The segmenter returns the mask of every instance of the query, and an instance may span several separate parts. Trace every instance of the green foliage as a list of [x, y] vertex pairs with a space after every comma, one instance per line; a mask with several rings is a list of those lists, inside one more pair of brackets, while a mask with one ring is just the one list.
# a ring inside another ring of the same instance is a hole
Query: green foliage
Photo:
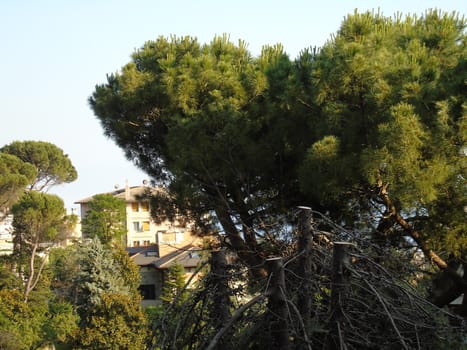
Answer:
[[145, 316], [139, 304], [139, 300], [136, 300], [130, 296], [121, 294], [115, 294], [110, 292], [106, 292], [101, 295], [101, 302], [95, 305], [91, 312], [91, 316], [88, 323], [76, 333], [75, 348], [101, 350], [101, 349], [142, 350], [147, 348], [146, 345], [148, 334], [148, 327]]
[[34, 179], [37, 175], [37, 169], [31, 164], [24, 162], [16, 156], [0, 152], [0, 210], [3, 215], [11, 205], [17, 201], [26, 188], [26, 186], [33, 182]]
[[66, 301], [73, 303], [76, 297], [76, 288], [74, 281], [80, 269], [79, 262], [79, 249], [74, 245], [63, 248], [56, 248], [52, 250], [49, 256], [49, 262], [48, 266], [51, 276], [51, 285], [50, 287], [55, 296], [58, 301]]
[[[109, 75], [106, 84], [97, 85], [89, 101], [107, 136], [111, 137], [139, 167], [160, 183], [167, 184], [171, 193], [157, 209], [161, 216], [177, 211], [193, 216], [200, 225], [208, 212], [222, 227], [226, 243], [254, 273], [268, 255], [286, 256], [292, 248], [287, 249], [282, 229], [288, 226], [288, 214], [295, 205], [307, 205], [324, 212], [347, 228], [365, 228], [365, 232], [393, 235], [385, 243], [397, 243], [397, 251], [408, 243], [403, 237], [417, 232], [416, 242], [426, 253], [428, 248], [460, 256], [467, 250], [465, 215], [466, 144], [465, 59], [465, 21], [454, 14], [428, 11], [423, 15], [387, 18], [378, 13], [356, 13], [345, 17], [339, 32], [318, 51], [304, 50], [294, 63], [287, 56], [280, 45], [264, 48], [259, 57], [252, 58], [241, 41], [236, 46], [226, 37], [216, 37], [210, 44], [200, 45], [195, 38], [161, 38], [146, 43], [118, 73]], [[202, 297], [198, 294], [200, 298], [180, 319], [164, 313], [165, 323], [173, 330], [183, 324], [188, 333], [206, 335], [210, 326], [202, 316], [191, 322]], [[164, 292], [165, 302], [173, 300], [179, 282], [171, 276]], [[327, 319], [328, 289], [320, 286], [317, 301]], [[259, 311], [258, 316], [244, 328], [254, 334], [264, 319]], [[174, 331], [170, 343], [181, 344], [178, 331]], [[382, 251], [397, 256], [385, 244], [381, 244]], [[381, 339], [379, 330], [375, 334], [375, 344]], [[381, 330], [388, 329], [387, 324], [380, 323]], [[358, 292], [369, 293], [367, 286]], [[254, 277], [264, 277], [260, 270]]]
[[25, 302], [22, 291], [11, 289], [0, 289], [0, 349], [6, 349], [16, 350], [25, 349], [35, 349], [43, 345], [58, 342], [67, 342], [77, 326], [77, 318], [70, 304], [61, 302], [56, 302], [47, 290], [46, 285], [40, 293], [35, 292], [31, 294], [31, 298], [29, 302]]
[[110, 194], [99, 194], [94, 196], [92, 200], [88, 204], [89, 208], [85, 216], [82, 221], [82, 232], [84, 236], [89, 238], [98, 237], [103, 244], [109, 244], [113, 241], [119, 241], [126, 233], [126, 205], [124, 200], [117, 198]]
[[64, 239], [68, 233], [65, 225], [66, 221], [66, 213], [62, 199], [55, 195], [48, 194], [34, 191], [29, 191], [23, 195], [19, 201], [12, 207], [12, 212], [14, 216], [13, 225], [15, 236], [21, 236], [21, 240], [34, 243], [50, 243], [57, 242]]
[[120, 271], [120, 267], [115, 263], [112, 251], [101, 243], [99, 239], [95, 238], [90, 242], [82, 244], [78, 249], [78, 263], [80, 268], [74, 280], [74, 287], [77, 291], [76, 307], [81, 319], [81, 323], [85, 324], [90, 321], [93, 307], [101, 303], [101, 298], [104, 293], [108, 292], [128, 295], [130, 288], [125, 283]]
[[186, 280], [185, 281], [184, 268], [182, 264], [176, 263], [171, 266], [168, 270], [164, 280], [164, 285], [162, 293], [160, 299], [167, 303], [171, 303], [177, 300], [177, 304], [183, 303], [186, 299], [188, 294], [185, 288]]
[[[112, 138], [138, 166], [160, 183], [169, 183], [171, 195], [164, 205], [157, 208], [159, 217], [173, 213], [173, 207], [208, 230], [213, 222], [206, 219], [206, 213], [217, 214], [211, 218], [219, 220], [237, 250], [250, 265], [260, 266], [255, 247], [258, 243], [252, 227], [261, 225], [301, 202], [296, 175], [298, 165], [309, 143], [311, 126], [302, 104], [295, 104], [301, 88], [299, 78], [294, 71], [294, 66], [280, 46], [265, 47], [260, 57], [253, 59], [242, 41], [235, 45], [226, 36], [214, 38], [210, 44], [201, 45], [193, 38], [161, 38], [148, 42], [132, 55], [132, 61], [123, 67], [121, 72], [108, 76], [107, 83], [97, 86], [90, 100], [90, 105], [102, 124], [105, 134]], [[240, 236], [233, 220], [245, 222], [244, 241]]]
[[65, 240], [70, 232], [70, 223], [69, 219], [66, 215], [63, 202], [58, 196], [34, 191], [29, 191], [23, 195], [19, 201], [12, 208], [12, 214], [14, 215], [13, 224], [14, 257], [16, 265], [16, 272], [23, 275], [25, 281], [24, 292], [24, 297], [26, 301], [30, 293], [37, 285], [40, 281], [42, 273], [47, 261], [47, 256], [52, 246], [56, 243]]
[[[359, 209], [374, 214], [374, 207], [381, 207], [381, 202], [375, 201], [375, 187], [384, 185], [398, 210], [406, 216], [425, 217], [418, 227], [423, 227], [425, 236], [432, 248], [448, 248], [451, 253], [467, 249], [465, 242], [456, 247], [452, 246], [452, 238], [458, 236], [464, 225], [465, 188], [458, 183], [466, 179], [465, 155], [462, 151], [465, 147], [465, 81], [465, 32], [465, 21], [454, 14], [444, 14], [438, 11], [428, 11], [422, 16], [386, 18], [378, 13], [357, 13], [347, 16], [336, 36], [327, 42], [315, 58], [312, 75], [315, 88], [313, 95], [322, 115], [318, 128], [324, 132], [309, 149], [300, 171], [301, 188], [319, 203], [327, 203], [332, 216], [343, 218]], [[445, 212], [446, 201], [453, 203], [450, 215]], [[346, 224], [353, 225], [354, 215]], [[348, 203], [360, 202], [360, 207]]]
[[0, 290], [4, 289], [8, 289], [12, 290], [16, 289], [20, 289], [22, 285], [22, 281], [13, 271], [13, 259], [9, 256], [0, 256]]
[[34, 165], [37, 170], [37, 175], [33, 182], [29, 182], [29, 188], [40, 191], [51, 186], [74, 181], [77, 177], [77, 172], [67, 155], [60, 148], [49, 142], [37, 141], [16, 141], [1, 148], [0, 152], [7, 153], [16, 156], [24, 162]]
[[72, 337], [78, 329], [78, 317], [74, 311], [72, 305], [67, 302], [63, 302], [52, 300], [49, 304], [49, 308], [46, 315], [47, 317], [42, 327], [42, 331], [46, 341], [51, 342], [49, 343], [65, 344], [71, 341]]
[[4, 289], [0, 291], [0, 320], [1, 344], [7, 349], [29, 349], [40, 341], [40, 322], [38, 322], [38, 315], [34, 314], [30, 307], [23, 299], [23, 295], [20, 291]]
[[112, 247], [112, 252], [114, 263], [119, 269], [119, 275], [123, 278], [124, 284], [128, 287], [130, 295], [135, 299], [140, 298], [140, 294], [139, 289], [141, 278], [140, 271], [140, 267], [131, 259], [129, 255], [122, 246], [117, 244]]
[[[50, 257], [50, 268], [52, 275], [52, 289], [57, 297], [54, 309], [56, 314], [49, 319], [51, 335], [65, 344], [73, 344], [73, 348], [100, 349], [105, 348], [126, 349], [143, 349], [148, 327], [140, 306], [141, 298], [138, 289], [140, 277], [138, 267], [130, 258], [122, 247], [105, 245], [96, 237], [91, 242], [59, 249], [54, 249]], [[73, 304], [74, 319], [66, 312], [70, 304]], [[55, 322], [60, 322], [62, 318], [62, 323], [59, 328], [54, 326]], [[73, 339], [69, 340], [69, 331], [73, 330]], [[77, 328], [71, 328], [73, 321], [77, 323]], [[80, 320], [75, 320], [78, 315]], [[66, 335], [63, 339], [64, 330]]]
[[[140, 305], [141, 298], [138, 291], [139, 281], [139, 269], [129, 258], [121, 247], [117, 246], [113, 248], [103, 244], [96, 236], [91, 242], [83, 244], [78, 247], [75, 255], [79, 270], [73, 273], [74, 277], [71, 285], [66, 286], [76, 293], [73, 301], [77, 312], [80, 317], [79, 328], [74, 337], [74, 343], [78, 348], [95, 349], [109, 348], [114, 349], [143, 349], [146, 341], [147, 331], [146, 319]], [[65, 275], [64, 282], [70, 279]], [[58, 268], [56, 272], [61, 272], [62, 268]], [[63, 261], [63, 257], [55, 262]]]

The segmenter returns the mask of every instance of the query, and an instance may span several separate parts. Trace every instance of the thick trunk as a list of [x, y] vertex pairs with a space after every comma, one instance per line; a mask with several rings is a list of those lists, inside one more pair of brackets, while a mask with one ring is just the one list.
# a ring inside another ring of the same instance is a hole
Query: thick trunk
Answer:
[[300, 255], [298, 259], [298, 274], [302, 281], [300, 288], [298, 291], [298, 301], [297, 305], [305, 327], [305, 333], [310, 327], [312, 312], [312, 300], [310, 296], [312, 295], [312, 281], [311, 281], [313, 273], [312, 268], [312, 259], [311, 243], [312, 239], [311, 222], [311, 208], [305, 207], [298, 207], [298, 250]]
[[255, 251], [254, 247], [250, 247], [241, 236], [237, 228], [233, 222], [228, 211], [224, 208], [219, 206], [215, 209], [217, 217], [223, 228], [231, 246], [239, 257], [250, 269], [254, 277], [266, 277], [267, 273], [264, 267], [263, 259], [259, 252]]
[[213, 286], [215, 293], [213, 301], [212, 319], [213, 317], [216, 331], [218, 331], [231, 319], [230, 311], [231, 303], [230, 298], [231, 294], [229, 289], [227, 271], [227, 262], [225, 252], [224, 250], [220, 250], [211, 252], [211, 270]]
[[388, 215], [388, 219], [394, 220], [404, 231], [407, 235], [411, 237], [422, 251], [426, 257], [430, 259], [434, 263], [442, 270], [446, 269], [448, 266], [446, 262], [443, 259], [427, 246], [426, 242], [424, 241], [420, 232], [412, 227], [400, 214], [390, 197], [387, 191], [386, 185], [380, 184], [379, 189], [381, 199], [384, 201]]
[[463, 292], [467, 291], [467, 281], [452, 268], [447, 263], [447, 262], [426, 245], [426, 241], [424, 240], [420, 231], [415, 229], [402, 217], [389, 196], [385, 185], [380, 185], [379, 188], [380, 192], [380, 196], [384, 201], [388, 215], [388, 220], [392, 220], [404, 230], [405, 234], [412, 238], [423, 253], [432, 262], [442, 271], [442, 273], [453, 281], [453, 286], [441, 296], [434, 300], [435, 304], [442, 307], [457, 297]]
[[395, 216], [395, 220], [413, 240], [414, 240], [425, 255], [427, 257], [441, 269], [443, 270], [448, 267], [447, 263], [432, 250], [428, 248], [419, 231], [414, 229], [401, 215], [397, 212]]
[[266, 260], [268, 270], [270, 277], [270, 284], [267, 292], [268, 298], [268, 308], [270, 313], [271, 319], [270, 327], [273, 344], [276, 344], [278, 350], [287, 350], [291, 348], [289, 336], [288, 312], [287, 301], [285, 293], [286, 288], [285, 281], [284, 268], [282, 258], [272, 258]]
[[333, 261], [331, 281], [330, 322], [329, 326], [330, 332], [327, 343], [328, 349], [342, 349], [346, 348], [345, 344], [345, 340], [343, 336], [343, 329], [345, 321], [344, 313], [342, 308], [345, 303], [345, 293], [348, 286], [348, 282], [345, 273], [345, 262], [347, 259], [347, 248], [350, 243], [344, 242], [334, 242]]

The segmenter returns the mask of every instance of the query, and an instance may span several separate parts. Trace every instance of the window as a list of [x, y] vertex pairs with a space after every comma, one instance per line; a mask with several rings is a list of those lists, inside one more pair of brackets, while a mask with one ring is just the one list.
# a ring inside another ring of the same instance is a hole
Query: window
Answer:
[[145, 247], [150, 245], [150, 241], [148, 240], [144, 240], [143, 244]]
[[189, 258], [193, 259], [197, 259], [200, 258], [200, 252], [198, 251], [190, 251], [189, 254]]
[[139, 287], [140, 293], [143, 299], [146, 300], [154, 300], [155, 298], [155, 285], [151, 284], [153, 285], [140, 285]]
[[141, 232], [143, 231], [143, 227], [141, 223], [142, 222], [136, 221], [134, 222], [133, 223], [133, 228], [135, 232]]
[[150, 229], [150, 225], [149, 221], [146, 221], [142, 222], [142, 230], [145, 231], [149, 231]]
[[141, 211], [146, 212], [150, 211], [149, 210], [149, 202], [141, 202]]
[[133, 241], [133, 247], [139, 247], [140, 245], [140, 241]]
[[139, 210], [138, 202], [133, 202], [131, 203], [132, 209], [133, 212], [138, 212]]

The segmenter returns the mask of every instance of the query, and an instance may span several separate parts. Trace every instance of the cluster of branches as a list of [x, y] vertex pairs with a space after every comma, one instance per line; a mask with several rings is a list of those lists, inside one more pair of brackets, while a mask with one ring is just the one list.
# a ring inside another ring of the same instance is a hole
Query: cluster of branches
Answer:
[[[422, 311], [431, 308], [404, 282], [419, 283], [419, 276], [413, 274], [412, 256], [403, 253], [418, 253], [444, 271], [460, 290], [466, 283], [450, 266], [449, 258], [464, 259], [467, 245], [465, 211], [466, 146], [465, 57], [465, 18], [432, 9], [421, 16], [386, 17], [379, 13], [354, 13], [345, 18], [337, 34], [318, 50], [305, 50], [292, 61], [280, 45], [264, 48], [258, 57], [251, 56], [243, 42], [234, 45], [227, 37], [215, 37], [210, 44], [200, 44], [196, 38], [160, 37], [137, 50], [119, 73], [109, 75], [106, 83], [97, 85], [88, 102], [101, 123], [104, 133], [116, 142], [132, 160], [158, 184], [167, 185], [171, 200], [151, 203], [160, 217], [173, 215], [175, 208], [208, 231], [221, 226], [224, 236], [221, 244], [247, 266], [250, 282], [246, 300], [265, 300], [246, 308], [229, 332], [221, 338], [207, 315], [216, 298], [205, 294], [213, 288], [201, 288], [191, 300], [192, 306], [181, 313], [184, 321], [175, 321], [177, 332], [170, 335], [170, 326], [162, 329], [163, 339], [177, 339], [172, 348], [203, 348], [216, 339], [232, 339], [231, 346], [273, 348], [272, 338], [284, 348], [314, 344], [331, 347], [414, 347], [432, 344], [438, 333], [430, 331], [436, 326], [443, 333], [436, 317], [427, 317]], [[286, 220], [279, 223], [293, 207], [304, 203], [324, 213], [353, 232], [342, 230], [324, 219], [319, 230], [336, 231], [329, 237], [320, 234], [305, 238], [287, 237], [281, 228], [289, 228]], [[347, 262], [333, 272], [332, 249], [340, 241], [354, 244]], [[332, 288], [335, 275], [343, 289]], [[229, 315], [236, 308], [246, 304], [232, 305]]]
[[461, 318], [430, 303], [419, 286], [424, 283], [423, 267], [414, 263], [418, 252], [397, 251], [373, 245], [361, 232], [350, 232], [323, 217], [311, 221], [304, 211], [294, 232], [294, 237], [284, 255], [268, 258], [265, 263], [269, 275], [262, 280], [255, 280], [255, 286], [246, 286], [247, 273], [237, 264], [228, 262], [223, 252], [215, 252], [210, 259], [210, 270], [201, 280], [198, 286], [182, 304], [176, 298], [174, 303], [166, 305], [167, 314], [161, 323], [156, 326], [156, 344], [162, 349], [231, 349], [241, 347], [247, 348], [316, 349], [423, 349], [446, 346], [460, 346], [465, 329]]

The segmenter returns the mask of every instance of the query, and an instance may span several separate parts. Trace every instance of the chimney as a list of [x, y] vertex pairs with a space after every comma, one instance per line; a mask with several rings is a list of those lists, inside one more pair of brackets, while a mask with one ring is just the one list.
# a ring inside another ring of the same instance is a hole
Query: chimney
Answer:
[[128, 180], [126, 180], [125, 183], [125, 200], [128, 201], [130, 200], [130, 189], [128, 184]]

